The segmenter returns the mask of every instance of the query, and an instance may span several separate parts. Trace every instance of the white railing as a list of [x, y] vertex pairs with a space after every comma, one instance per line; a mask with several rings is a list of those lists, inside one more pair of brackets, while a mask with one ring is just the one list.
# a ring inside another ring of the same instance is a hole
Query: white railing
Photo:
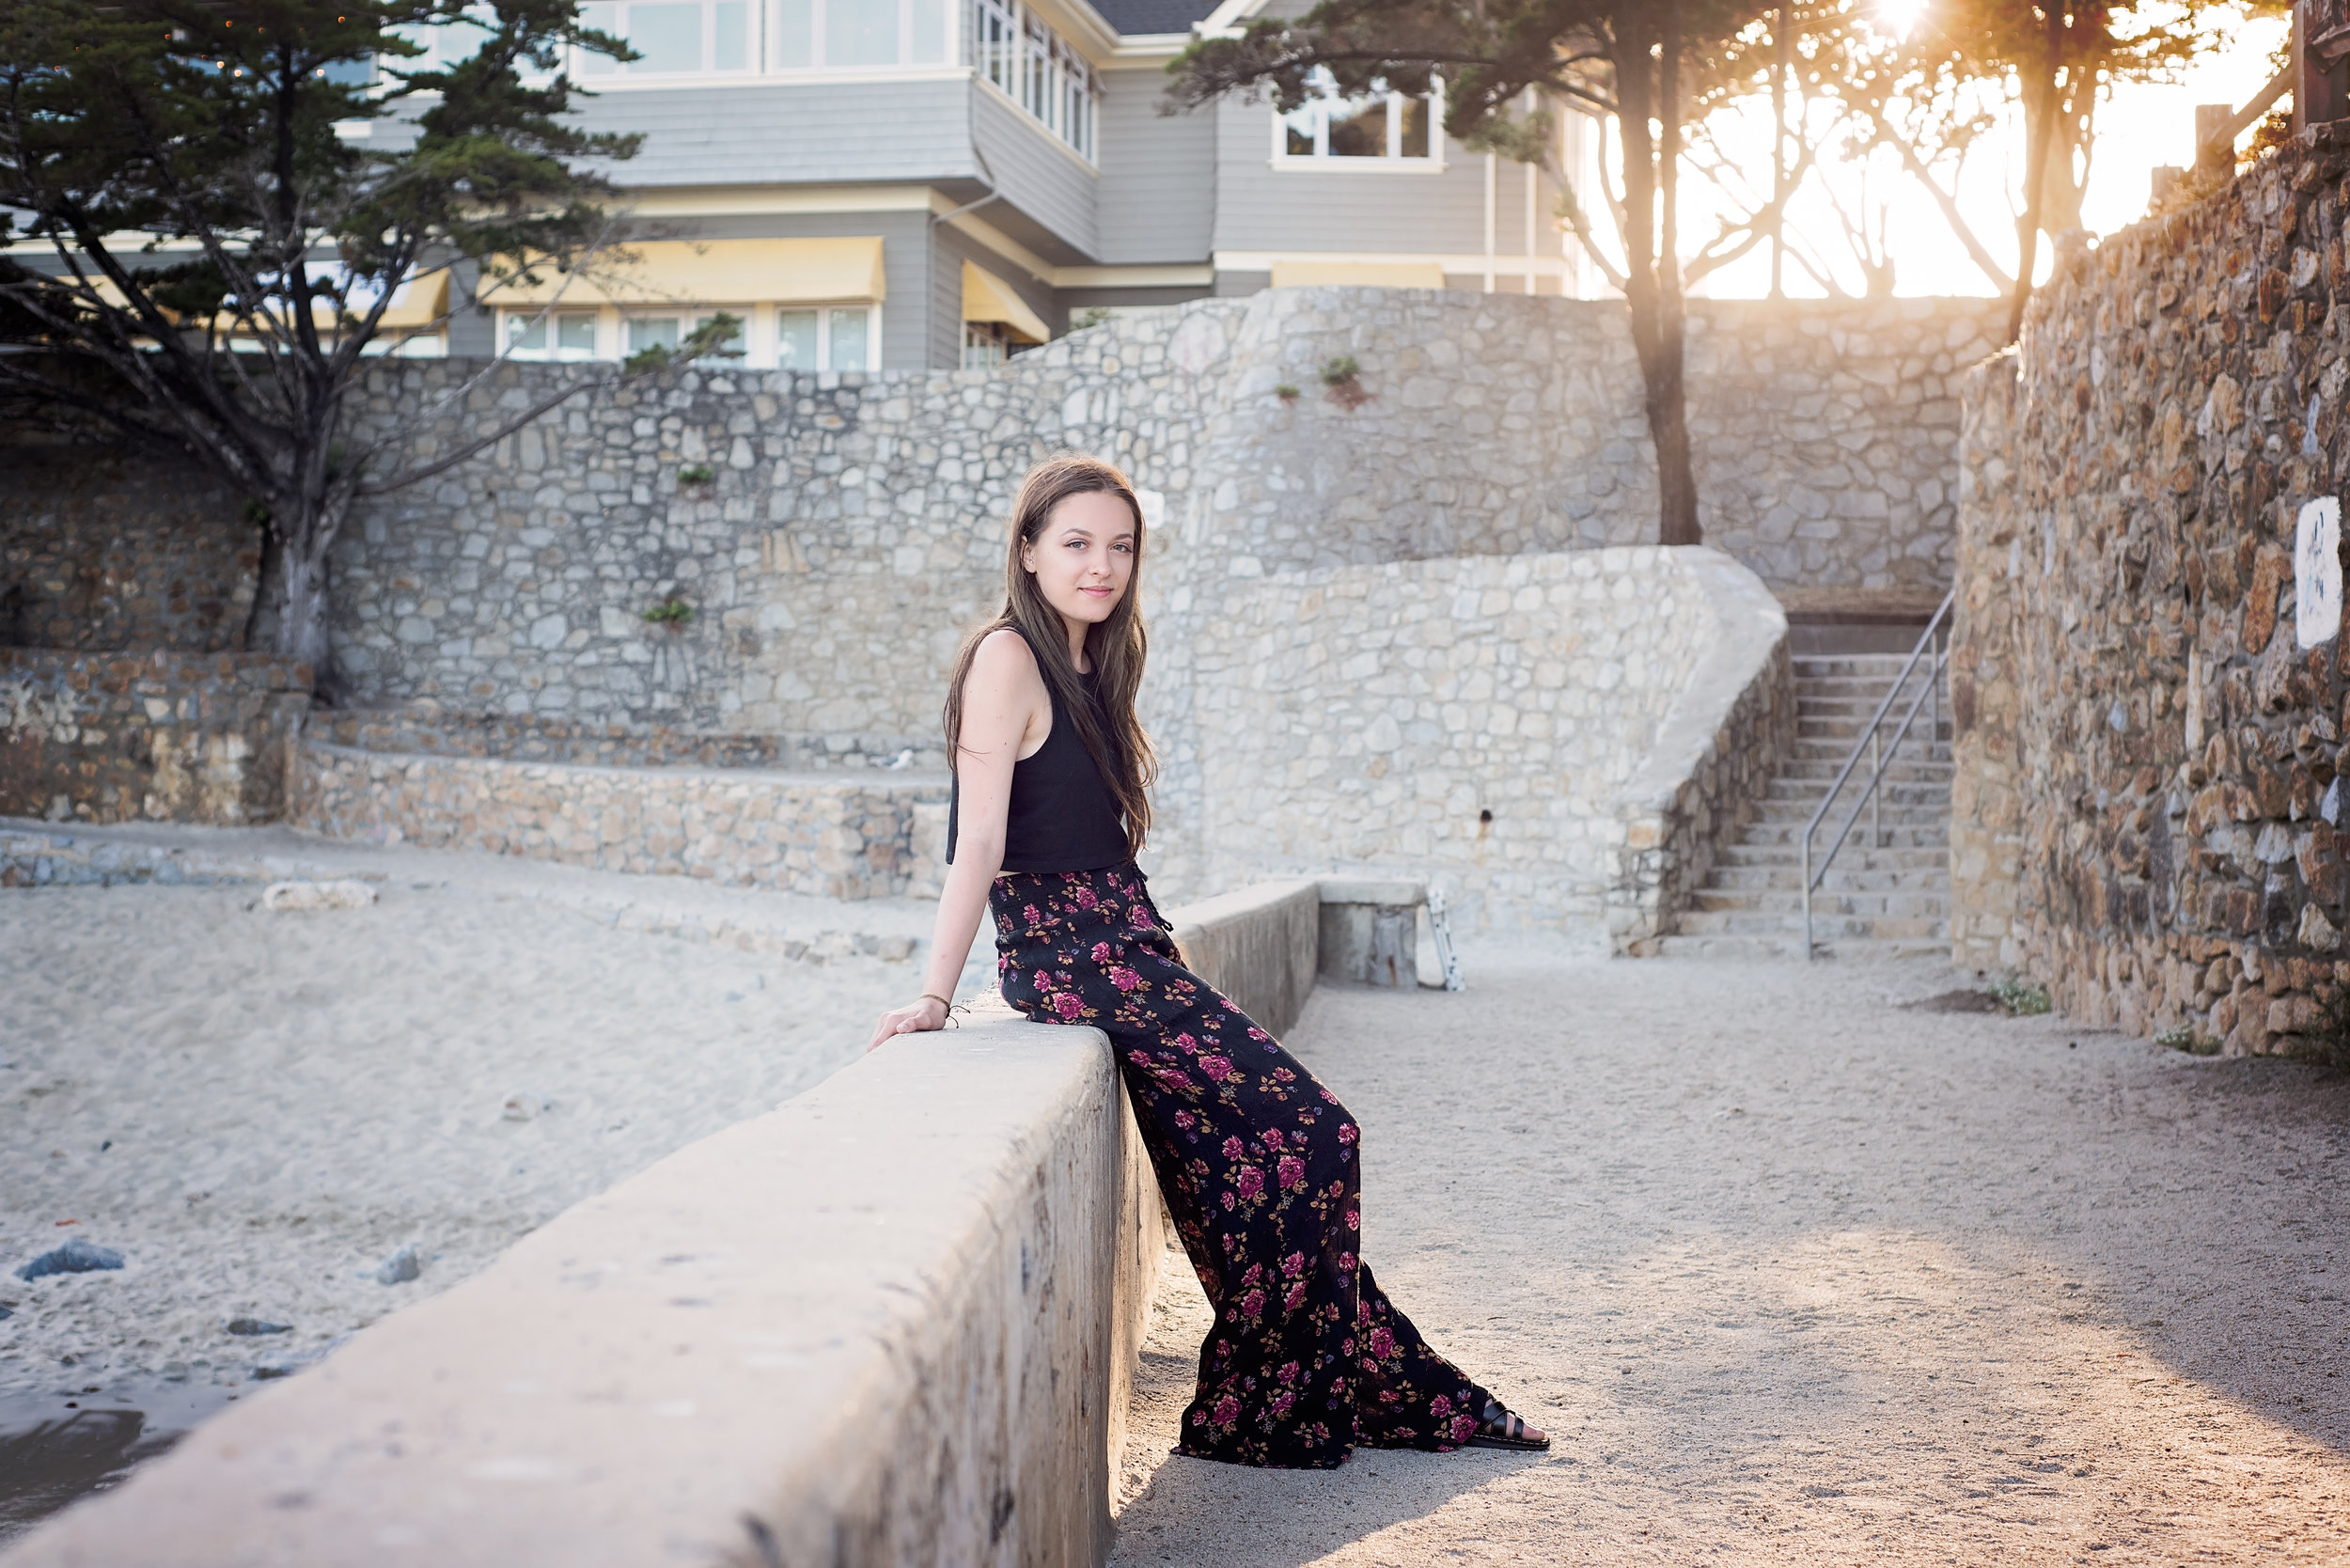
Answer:
[[[1954, 590], [1944, 598], [1894, 682], [1885, 696], [1804, 828], [1800, 842], [1801, 915], [1805, 960], [1814, 958], [1812, 897], [1865, 809], [1871, 813], [1868, 849], [1881, 848], [1883, 841], [1880, 807], [1887, 774], [1922, 709], [1927, 713], [1925, 749], [1929, 761], [1938, 742], [1942, 714], [1941, 688], [1950, 653], [1949, 623], [1955, 598]], [[1870, 760], [1867, 781], [1838, 833], [1814, 866], [1812, 841], [1861, 761], [1864, 752]], [[1922, 660], [1927, 677], [1888, 739], [1884, 729], [1895, 700], [1904, 692]]]

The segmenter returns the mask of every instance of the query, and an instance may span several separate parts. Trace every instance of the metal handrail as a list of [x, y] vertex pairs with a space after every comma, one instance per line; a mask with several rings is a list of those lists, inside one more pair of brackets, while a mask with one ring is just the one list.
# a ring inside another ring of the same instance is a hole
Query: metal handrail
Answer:
[[[1805, 958], [1813, 958], [1812, 895], [1844, 844], [1863, 808], [1870, 809], [1872, 821], [1871, 842], [1873, 849], [1881, 836], [1880, 797], [1885, 772], [1895, 759], [1920, 708], [1932, 698], [1934, 706], [1927, 746], [1929, 758], [1941, 719], [1937, 694], [1950, 650], [1946, 636], [1936, 648], [1935, 640], [1950, 614], [1955, 599], [1954, 588], [1941, 603], [1915, 648], [1806, 826], [1800, 843], [1801, 903]], [[1814, 871], [1811, 857], [1813, 838], [1867, 750], [1871, 755], [1871, 775], [1866, 788]], [[1905, 688], [1919, 660], [1935, 648], [1925, 686], [1913, 699], [1888, 745], [1882, 743], [1882, 727], [1894, 701]]]

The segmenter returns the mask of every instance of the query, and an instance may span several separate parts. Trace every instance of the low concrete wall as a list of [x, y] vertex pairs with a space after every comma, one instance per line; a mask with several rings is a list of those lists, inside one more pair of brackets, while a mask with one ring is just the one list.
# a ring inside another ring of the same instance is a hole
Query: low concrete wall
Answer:
[[0, 647], [0, 814], [103, 823], [146, 820], [235, 825], [274, 820], [283, 809], [290, 756], [309, 701], [311, 671], [299, 661], [262, 654], [108, 651]]
[[[1096, 1030], [1004, 1021], [897, 1041], [774, 1111], [688, 1147], [535, 1231], [474, 1278], [368, 1328], [322, 1363], [233, 1407], [118, 1488], [78, 1504], [1, 1557], [7, 1568], [258, 1568], [374, 1560], [472, 1564], [916, 1564], [1075, 1565], [1101, 1561], [1109, 1544], [1108, 1487], [1165, 1237], [1154, 1183], [1104, 1038]], [[1250, 890], [1169, 913], [1189, 958], [1265, 1023], [1292, 1023], [1314, 976], [1317, 892], [1307, 883]]]
[[792, 774], [736, 768], [623, 767], [454, 755], [383, 753], [305, 740], [295, 760], [291, 816], [298, 826], [333, 837], [364, 841], [489, 851], [612, 870], [694, 876], [731, 884], [851, 899], [935, 893], [942, 882], [948, 781], [940, 776], [867, 768]]
[[1212, 981], [1260, 1027], [1277, 1036], [1286, 1033], [1301, 1013], [1318, 975], [1319, 890], [1312, 881], [1261, 884], [1194, 902], [1168, 915], [1184, 964]]

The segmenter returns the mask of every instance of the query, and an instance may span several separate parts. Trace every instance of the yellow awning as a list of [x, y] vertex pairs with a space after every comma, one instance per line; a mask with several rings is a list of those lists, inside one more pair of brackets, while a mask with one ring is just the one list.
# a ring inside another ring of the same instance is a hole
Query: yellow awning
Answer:
[[642, 242], [630, 244], [617, 258], [598, 260], [578, 275], [541, 266], [536, 285], [519, 285], [485, 270], [476, 290], [478, 301], [509, 306], [539, 306], [560, 300], [563, 305], [653, 305], [845, 301], [881, 301], [885, 295], [882, 237]]
[[1444, 269], [1437, 263], [1392, 263], [1302, 260], [1275, 262], [1271, 269], [1270, 288], [1324, 285], [1333, 286], [1444, 289]]
[[[436, 326], [447, 312], [449, 273], [446, 268], [411, 278], [397, 290], [380, 321], [381, 329], [412, 331]], [[352, 314], [364, 315], [364, 309], [353, 304]]]
[[1008, 284], [966, 259], [963, 268], [963, 295], [962, 317], [965, 321], [998, 322], [1010, 329], [1013, 335], [1032, 343], [1043, 343], [1051, 337], [1050, 329]]

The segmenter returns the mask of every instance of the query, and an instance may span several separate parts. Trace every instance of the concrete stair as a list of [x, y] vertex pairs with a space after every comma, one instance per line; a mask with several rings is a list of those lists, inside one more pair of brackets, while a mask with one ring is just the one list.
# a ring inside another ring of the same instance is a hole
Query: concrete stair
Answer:
[[[1906, 653], [1796, 654], [1793, 668], [1798, 702], [1797, 738], [1738, 842], [1721, 849], [1705, 883], [1680, 913], [1659, 949], [1667, 955], [1761, 958], [1803, 956], [1799, 841], [1808, 822], [1906, 662]], [[1892, 958], [1948, 951], [1949, 844], [1951, 765], [1946, 702], [1937, 730], [1929, 737], [1922, 711], [1881, 786], [1874, 839], [1866, 808], [1812, 898], [1814, 955], [1842, 959]], [[1812, 840], [1815, 865], [1861, 795], [1869, 765], [1865, 757]], [[1888, 736], [1925, 680], [1923, 660], [1890, 710], [1884, 732]]]

